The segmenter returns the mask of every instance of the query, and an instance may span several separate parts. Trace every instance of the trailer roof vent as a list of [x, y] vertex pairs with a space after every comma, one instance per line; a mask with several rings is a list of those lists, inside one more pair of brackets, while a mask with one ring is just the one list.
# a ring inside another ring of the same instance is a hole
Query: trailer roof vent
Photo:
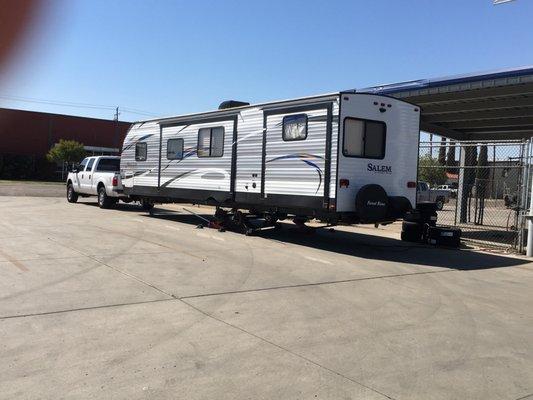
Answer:
[[247, 102], [238, 101], [234, 100], [229, 100], [221, 102], [218, 108], [219, 110], [232, 108], [246, 106], [251, 104]]

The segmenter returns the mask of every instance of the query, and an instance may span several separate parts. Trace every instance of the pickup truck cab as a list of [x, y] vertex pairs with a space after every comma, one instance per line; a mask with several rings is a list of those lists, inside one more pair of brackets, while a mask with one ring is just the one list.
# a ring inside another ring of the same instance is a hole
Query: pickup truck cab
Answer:
[[438, 210], [443, 210], [444, 204], [449, 202], [450, 198], [450, 190], [430, 189], [428, 182], [417, 182], [417, 202], [435, 202]]
[[66, 181], [67, 189], [67, 198], [68, 202], [75, 203], [80, 195], [84, 197], [89, 196], [98, 196], [98, 205], [102, 208], [108, 208], [117, 203], [119, 199], [127, 200], [127, 197], [122, 194], [122, 186], [120, 178], [120, 157], [112, 156], [96, 156], [92, 157], [87, 157], [78, 165], [73, 167], [69, 173]]

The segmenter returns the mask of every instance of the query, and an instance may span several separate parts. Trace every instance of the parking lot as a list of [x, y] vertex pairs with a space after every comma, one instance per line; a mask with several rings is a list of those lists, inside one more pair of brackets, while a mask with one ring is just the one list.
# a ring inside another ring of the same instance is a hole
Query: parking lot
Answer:
[[3, 196], [0, 201], [0, 399], [114, 398], [135, 399], [517, 399], [533, 398], [533, 264], [522, 258], [462, 250], [440, 249], [401, 242], [395, 229], [351, 227], [303, 233], [287, 222], [280, 231], [265, 231], [250, 238], [237, 233], [195, 228], [202, 221], [188, 212], [209, 213], [209, 208], [162, 206], [153, 218], [133, 205], [120, 205], [117, 209], [100, 210], [92, 199], [80, 199], [79, 204], [68, 204], [64, 198]]

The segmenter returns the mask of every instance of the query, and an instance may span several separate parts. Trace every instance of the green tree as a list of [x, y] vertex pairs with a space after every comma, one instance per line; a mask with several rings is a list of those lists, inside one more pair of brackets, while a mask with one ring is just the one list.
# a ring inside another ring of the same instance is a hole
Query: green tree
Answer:
[[444, 167], [442, 166], [437, 158], [434, 158], [429, 155], [425, 155], [419, 158], [418, 173], [418, 179], [421, 181], [428, 182], [431, 186], [444, 184], [446, 181], [446, 172]]
[[64, 140], [62, 139], [52, 147], [49, 151], [47, 155], [47, 159], [52, 162], [61, 163], [63, 162], [74, 163], [80, 162], [85, 156], [86, 153], [83, 144], [73, 140]]

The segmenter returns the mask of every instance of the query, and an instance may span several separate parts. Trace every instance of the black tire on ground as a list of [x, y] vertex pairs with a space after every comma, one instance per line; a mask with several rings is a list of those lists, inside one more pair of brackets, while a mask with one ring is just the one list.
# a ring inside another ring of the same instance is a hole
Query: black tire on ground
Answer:
[[142, 200], [141, 202], [141, 206], [143, 210], [148, 211], [152, 210], [154, 206], [154, 204], [146, 200]]
[[411, 210], [406, 213], [403, 218], [404, 221], [415, 222], [420, 222], [422, 218], [421, 213], [417, 210]]
[[67, 201], [70, 203], [76, 203], [78, 199], [78, 193], [75, 192], [74, 188], [72, 183], [68, 183], [67, 188]]
[[402, 224], [402, 231], [407, 232], [411, 232], [420, 233], [421, 235], [423, 228], [423, 224], [417, 222], [403, 221]]
[[416, 204], [416, 209], [422, 214], [431, 214], [431, 213], [436, 211], [436, 206], [435, 202], [420, 202]]
[[413, 242], [417, 242], [417, 243], [421, 242], [421, 236], [418, 235], [414, 232], [410, 232], [402, 231], [401, 234], [401, 239], [402, 241]]
[[423, 232], [424, 226], [418, 222], [414, 222], [404, 221], [402, 225], [401, 239], [404, 241], [417, 242], [421, 242], [423, 237]]
[[114, 204], [114, 199], [109, 197], [106, 192], [106, 190], [104, 186], [100, 186], [98, 189], [98, 206], [101, 208], [109, 208]]
[[444, 200], [440, 198], [438, 198], [435, 203], [436, 203], [436, 208], [439, 212], [440, 211], [443, 209], [444, 205]]

